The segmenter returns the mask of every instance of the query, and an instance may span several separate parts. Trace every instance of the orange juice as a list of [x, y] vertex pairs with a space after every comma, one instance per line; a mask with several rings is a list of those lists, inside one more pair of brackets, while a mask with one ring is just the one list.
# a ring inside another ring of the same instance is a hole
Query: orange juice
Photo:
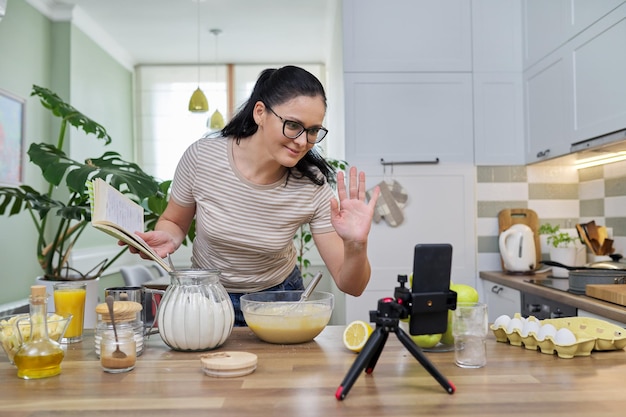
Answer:
[[82, 338], [86, 292], [86, 285], [77, 283], [65, 283], [61, 284], [55, 284], [54, 289], [54, 297], [55, 309], [57, 314], [64, 314], [69, 313], [73, 316], [65, 333], [64, 337], [64, 341], [70, 342], [79, 342]]

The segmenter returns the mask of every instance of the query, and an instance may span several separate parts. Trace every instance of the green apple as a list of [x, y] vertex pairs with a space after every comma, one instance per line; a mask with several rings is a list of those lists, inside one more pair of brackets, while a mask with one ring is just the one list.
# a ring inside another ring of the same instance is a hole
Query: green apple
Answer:
[[[463, 284], [456, 284], [452, 283], [450, 286], [450, 290], [457, 292], [457, 303], [476, 303], [479, 299], [479, 295], [476, 289], [471, 286]], [[454, 338], [452, 334], [452, 320], [453, 312], [448, 310], [448, 317], [447, 328], [446, 332], [442, 336], [441, 343], [447, 345], [454, 345]]]
[[442, 337], [442, 334], [428, 334], [426, 335], [411, 335], [411, 339], [412, 338], [416, 345], [422, 348], [431, 348], [437, 345], [440, 341]]
[[447, 329], [445, 333], [444, 332], [440, 341], [442, 344], [449, 345], [453, 345], [454, 343], [454, 338], [452, 334], [452, 318], [453, 314], [452, 311], [448, 311], [448, 314]]
[[479, 301], [479, 295], [476, 289], [471, 286], [464, 284], [450, 284], [450, 290], [457, 292], [457, 303], [475, 303]]

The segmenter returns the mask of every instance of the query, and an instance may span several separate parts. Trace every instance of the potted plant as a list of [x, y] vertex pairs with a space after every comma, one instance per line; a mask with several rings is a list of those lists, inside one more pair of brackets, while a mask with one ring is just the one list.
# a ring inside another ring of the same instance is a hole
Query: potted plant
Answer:
[[88, 135], [93, 135], [107, 145], [111, 142], [111, 137], [102, 126], [84, 115], [48, 89], [34, 85], [30, 95], [39, 97], [41, 104], [61, 119], [60, 130], [55, 145], [47, 143], [32, 143], [27, 152], [31, 162], [40, 168], [43, 177], [49, 185], [47, 191], [41, 192], [30, 186], [0, 187], [0, 215], [12, 216], [27, 210], [32, 220], [38, 237], [36, 252], [37, 259], [43, 271], [43, 279], [53, 281], [97, 278], [128, 249], [124, 247], [111, 259], [104, 259], [88, 271], [78, 271], [69, 264], [70, 254], [91, 219], [86, 182], [98, 177], [103, 179], [144, 207], [147, 230], [151, 230], [165, 207], [170, 181], [160, 183], [134, 163], [122, 160], [118, 153], [109, 151], [96, 158], [90, 158], [83, 162], [72, 160], [63, 150], [66, 131], [70, 125], [82, 130]]
[[[576, 243], [580, 238], [572, 236], [568, 233], [561, 231], [559, 225], [552, 226], [550, 223], [545, 223], [540, 226], [539, 231], [539, 235], [546, 235], [546, 243], [549, 249], [550, 260], [569, 266], [573, 266], [576, 264], [577, 250]], [[558, 277], [568, 277], [569, 273], [565, 268], [553, 267], [553, 276]]]

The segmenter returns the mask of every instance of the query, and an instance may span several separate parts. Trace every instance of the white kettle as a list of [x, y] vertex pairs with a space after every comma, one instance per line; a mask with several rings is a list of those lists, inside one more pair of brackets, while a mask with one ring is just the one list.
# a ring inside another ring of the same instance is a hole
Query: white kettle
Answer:
[[522, 273], [532, 272], [536, 266], [536, 252], [534, 234], [529, 226], [522, 224], [515, 224], [502, 232], [499, 237], [499, 247], [505, 270], [509, 272]]

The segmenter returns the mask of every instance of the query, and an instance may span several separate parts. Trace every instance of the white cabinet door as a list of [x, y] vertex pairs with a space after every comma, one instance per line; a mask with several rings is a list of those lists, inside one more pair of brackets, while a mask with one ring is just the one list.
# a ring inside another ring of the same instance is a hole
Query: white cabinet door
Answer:
[[604, 0], [600, 1], [578, 0], [568, 0], [568, 3], [571, 8], [570, 13], [571, 18], [568, 21], [569, 38], [573, 37], [589, 27], [614, 10], [620, 5], [626, 2], [625, 0]]
[[474, 73], [474, 115], [475, 165], [525, 165], [523, 98], [522, 72], [503, 73]]
[[473, 72], [511, 72], [522, 73], [522, 43], [521, 0], [510, 1], [492, 0], [472, 0], [472, 28]]
[[363, 295], [359, 297], [346, 297], [346, 322], [358, 319], [369, 321], [369, 310], [376, 310], [378, 299], [386, 297], [393, 297], [399, 274], [409, 275], [412, 271], [414, 248], [417, 243], [450, 243], [453, 248], [451, 279], [456, 283], [477, 286], [476, 276], [475, 201], [474, 197], [475, 169], [471, 164], [448, 166], [396, 166], [392, 176], [388, 166], [386, 177], [380, 165], [366, 165], [350, 160], [350, 164], [366, 171], [368, 188], [372, 188], [382, 180], [396, 181], [405, 188], [408, 198], [406, 205], [403, 209], [404, 222], [396, 227], [391, 227], [383, 220], [377, 224], [372, 224], [368, 244], [368, 253], [372, 269], [371, 279]]
[[362, 71], [385, 72], [421, 71], [471, 71], [471, 2], [464, 0], [343, 0], [343, 9], [344, 71], [349, 72]]
[[524, 69], [529, 67], [555, 50], [605, 16], [625, 1], [623, 0], [603, 0], [599, 1], [579, 0], [522, 0], [522, 10], [524, 33]]
[[473, 52], [474, 118], [475, 165], [521, 165], [525, 164], [523, 96], [522, 55], [521, 1], [476, 0], [472, 2]]
[[521, 313], [521, 294], [519, 290], [513, 289], [484, 279], [482, 280], [483, 288], [483, 294], [485, 294], [485, 301], [488, 306], [488, 310], [489, 322], [492, 323], [501, 315], [505, 315], [512, 317], [517, 313]]
[[473, 127], [472, 76], [468, 73], [345, 73], [344, 78], [346, 117], [346, 159], [351, 162], [356, 160], [375, 164], [382, 158], [388, 161], [402, 161], [411, 160], [424, 161], [459, 162], [473, 163]]
[[525, 125], [527, 161], [529, 163], [553, 158], [569, 153], [572, 141], [573, 127], [572, 115], [573, 99], [573, 92], [571, 66], [571, 56], [561, 49], [542, 60], [524, 73], [524, 92], [526, 121]]
[[524, 68], [527, 68], [557, 49], [567, 41], [568, 21], [570, 14], [569, 0], [523, 0], [522, 9], [522, 14], [524, 37], [524, 52], [523, 56]]
[[626, 128], [626, 84], [623, 79], [626, 72], [626, 2], [619, 6], [554, 52], [524, 72], [526, 115], [527, 159], [529, 163], [557, 157], [569, 153], [571, 144]]
[[568, 51], [572, 56], [572, 64], [574, 100], [574, 134], [571, 142], [576, 142], [612, 132], [626, 127], [626, 3], [605, 18], [585, 31], [568, 44]]

